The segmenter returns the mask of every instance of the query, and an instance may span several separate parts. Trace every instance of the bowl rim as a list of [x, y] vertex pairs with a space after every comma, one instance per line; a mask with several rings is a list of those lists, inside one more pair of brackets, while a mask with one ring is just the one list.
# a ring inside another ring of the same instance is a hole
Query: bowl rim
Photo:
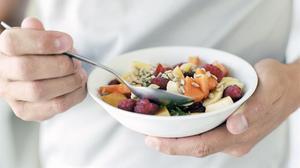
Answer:
[[[258, 77], [256, 72], [252, 65], [240, 57], [237, 56], [228, 52], [216, 49], [203, 47], [185, 46], [165, 46], [161, 47], [155, 47], [147, 48], [136, 50], [122, 54], [118, 55], [121, 57], [127, 56], [133, 54], [146, 51], [148, 50], [175, 49], [195, 49], [206, 50], [214, 52], [218, 52], [234, 58], [244, 63], [249, 67], [249, 71], [252, 71], [255, 77], [255, 79], [253, 79], [254, 86], [253, 87], [248, 89], [244, 94], [242, 98], [232, 104], [220, 109], [214, 111], [201, 113], [193, 115], [173, 116], [164, 116], [150, 115], [137, 113], [124, 110], [113, 106], [105, 102], [100, 98], [98, 94], [94, 96], [94, 92], [89, 89], [89, 82], [92, 75], [94, 73], [98, 70], [97, 69], [93, 69], [90, 74], [88, 78], [87, 85], [87, 89], [89, 94], [95, 101], [99, 103], [103, 103], [103, 105], [111, 107], [117, 110], [125, 115], [133, 117], [138, 117], [150, 119], [161, 120], [182, 120], [198, 118], [205, 117], [203, 118], [208, 117], [212, 115], [216, 115], [220, 113], [228, 111], [228, 109], [232, 108], [234, 106], [239, 106], [252, 96], [256, 89], [258, 84]], [[109, 63], [118, 57], [114, 57], [108, 60], [105, 62]]]

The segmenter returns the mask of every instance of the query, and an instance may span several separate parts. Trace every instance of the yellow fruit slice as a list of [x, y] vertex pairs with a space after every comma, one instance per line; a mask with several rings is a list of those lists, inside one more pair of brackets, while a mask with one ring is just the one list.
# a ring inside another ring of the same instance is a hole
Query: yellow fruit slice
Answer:
[[179, 67], [178, 65], [172, 72], [175, 77], [179, 79], [184, 79], [184, 76], [180, 68]]
[[179, 86], [179, 84], [178, 83], [173, 81], [169, 81], [167, 84], [166, 90], [169, 92], [177, 94], [181, 94], [178, 92]]
[[214, 91], [210, 93], [207, 99], [206, 98], [204, 102], [203, 103], [203, 104], [205, 107], [218, 101], [222, 98], [224, 89], [225, 89], [224, 87], [224, 83], [219, 83]]
[[159, 116], [170, 116], [170, 114], [167, 108], [165, 107], [162, 108], [154, 115]]
[[117, 107], [117, 106], [119, 103], [121, 101], [127, 98], [125, 97], [127, 96], [122, 95], [124, 94], [116, 93], [112, 93], [104, 96], [101, 96], [101, 99], [105, 102], [113, 106]]
[[191, 63], [185, 63], [181, 65], [180, 68], [183, 72], [187, 72], [191, 71], [191, 70], [194, 65]]
[[215, 103], [211, 104], [207, 106], [206, 107], [206, 111], [204, 112], [209, 112], [217, 110], [222, 109], [225, 107], [234, 103], [232, 99], [230, 99], [232, 98], [228, 96], [226, 97], [221, 99]]

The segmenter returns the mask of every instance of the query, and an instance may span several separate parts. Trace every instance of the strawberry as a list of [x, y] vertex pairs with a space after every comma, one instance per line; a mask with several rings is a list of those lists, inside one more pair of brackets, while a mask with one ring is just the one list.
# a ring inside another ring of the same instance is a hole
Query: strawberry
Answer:
[[158, 64], [154, 73], [155, 77], [156, 76], [161, 73], [163, 73], [167, 70], [162, 66], [164, 65]]

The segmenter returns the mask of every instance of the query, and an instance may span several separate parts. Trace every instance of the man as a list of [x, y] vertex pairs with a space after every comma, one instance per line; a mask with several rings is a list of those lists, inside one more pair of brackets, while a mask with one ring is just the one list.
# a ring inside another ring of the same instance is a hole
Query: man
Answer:
[[[223, 1], [215, 0], [176, 0], [153, 1], [143, 0], [138, 1], [104, 0], [44, 0], [40, 1], [41, 21], [31, 18], [23, 20], [21, 28], [6, 30], [1, 34], [0, 43], [0, 69], [1, 79], [0, 86], [1, 96], [7, 102], [18, 117], [27, 121], [35, 121], [48, 120], [42, 123], [40, 133], [40, 160], [43, 167], [152, 167], [204, 167], [208, 168], [225, 167], [284, 167], [287, 156], [288, 144], [288, 129], [285, 121], [289, 115], [299, 107], [300, 61], [298, 60], [291, 64], [284, 64], [285, 56], [285, 49], [290, 27], [292, 1], [256, 0], [252, 1], [236, 0]], [[145, 136], [133, 132], [119, 125], [88, 97], [84, 100], [86, 93], [85, 87], [87, 76], [80, 63], [60, 54], [75, 49], [81, 54], [89, 56], [93, 59], [100, 61], [127, 51], [148, 47], [166, 45], [187, 45], [211, 47], [231, 52], [242, 57], [254, 65], [259, 77], [259, 85], [254, 95], [223, 125], [206, 133], [191, 137], [175, 139], [152, 137], [146, 137], [145, 143], [160, 152], [155, 151], [146, 147], [143, 140]], [[15, 139], [16, 152], [9, 153], [19, 162], [11, 166], [24, 167], [30, 161], [34, 162], [34, 154], [29, 154], [25, 139]], [[19, 9], [20, 1], [5, 0], [1, 7], [12, 13], [11, 9]], [[16, 136], [29, 138], [29, 142], [37, 137], [28, 128], [23, 136]], [[20, 128], [12, 130], [11, 134], [20, 133]], [[14, 118], [11, 122], [19, 123]], [[46, 30], [59, 30], [60, 32]]]

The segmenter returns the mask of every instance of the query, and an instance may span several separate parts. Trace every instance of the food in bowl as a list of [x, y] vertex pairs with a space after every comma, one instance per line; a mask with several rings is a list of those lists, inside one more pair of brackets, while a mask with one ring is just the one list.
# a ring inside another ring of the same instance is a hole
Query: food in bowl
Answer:
[[112, 79], [108, 84], [99, 88], [98, 93], [103, 101], [111, 105], [120, 109], [137, 113], [162, 116], [175, 116], [195, 114], [209, 112], [220, 109], [232, 104], [240, 99], [243, 95], [244, 84], [238, 79], [231, 76], [228, 68], [224, 65], [216, 61], [211, 63], [206, 63], [197, 56], [192, 56], [185, 62], [179, 63], [175, 65], [167, 65], [161, 64], [153, 65], [136, 61], [133, 62], [133, 70], [123, 76], [126, 81], [135, 86], [148, 87], [165, 90], [174, 93], [192, 97], [194, 101], [190, 103], [180, 104], [171, 103], [167, 105], [158, 104], [147, 99], [140, 99], [133, 94], [127, 87], [116, 79]]

